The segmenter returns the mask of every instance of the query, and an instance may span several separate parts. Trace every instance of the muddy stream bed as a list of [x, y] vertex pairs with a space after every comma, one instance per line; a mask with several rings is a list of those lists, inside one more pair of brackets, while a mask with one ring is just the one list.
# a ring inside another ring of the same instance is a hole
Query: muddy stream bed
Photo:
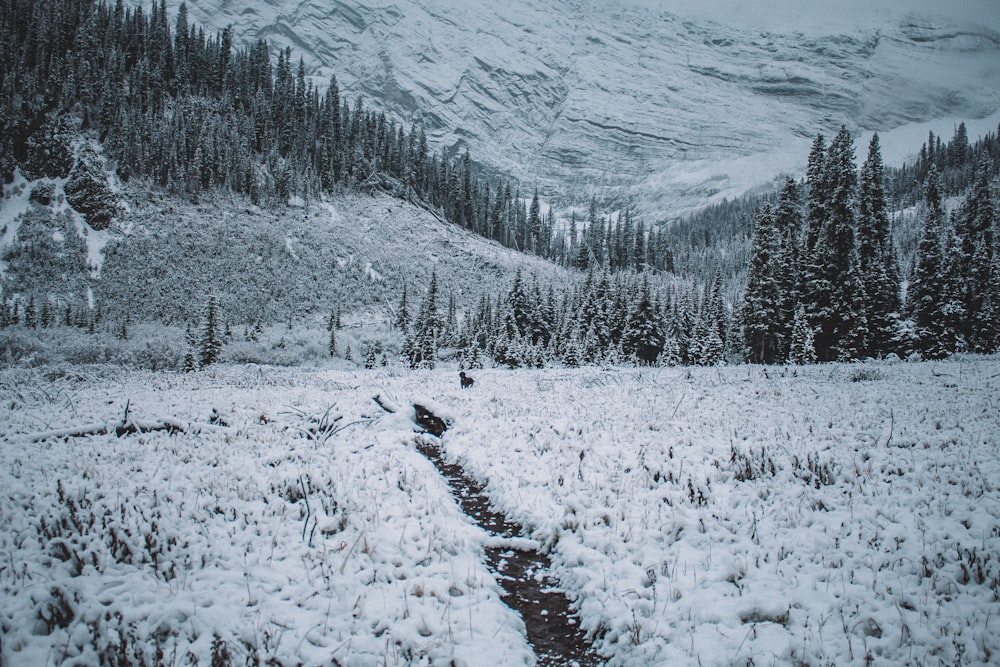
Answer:
[[[594, 651], [570, 608], [570, 601], [559, 588], [558, 583], [549, 573], [551, 563], [548, 555], [537, 550], [504, 546], [486, 546], [487, 563], [504, 590], [503, 601], [523, 617], [529, 642], [537, 657], [539, 666], [566, 666], [595, 667], [605, 663]], [[461, 466], [446, 462], [438, 440], [421, 436], [417, 441], [417, 450], [430, 460], [445, 479], [462, 510], [482, 528], [492, 535], [501, 538], [523, 538], [523, 528], [492, 507], [482, 485], [467, 475]], [[443, 421], [421, 406], [416, 405], [417, 422], [431, 434], [439, 437], [443, 435], [447, 427]]]

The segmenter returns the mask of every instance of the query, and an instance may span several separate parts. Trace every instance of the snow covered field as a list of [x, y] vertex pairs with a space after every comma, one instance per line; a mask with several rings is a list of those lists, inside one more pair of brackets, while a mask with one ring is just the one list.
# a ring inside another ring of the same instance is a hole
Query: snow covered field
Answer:
[[[411, 403], [419, 401], [452, 421], [441, 441], [446, 456], [484, 483], [494, 504], [549, 549], [553, 565], [599, 650], [615, 665], [996, 664], [1000, 651], [1000, 358], [966, 358], [936, 363], [881, 363], [784, 368], [478, 370], [472, 390], [460, 391], [456, 369], [414, 372], [220, 366], [188, 375], [79, 366], [0, 370], [0, 665], [67, 664], [525, 665], [534, 662], [521, 619], [503, 603], [482, 551], [489, 538], [461, 513], [432, 464], [415, 450]], [[121, 422], [126, 405], [135, 422], [175, 428], [116, 437], [113, 433], [30, 442], [37, 433]], [[370, 400], [377, 394], [403, 408], [390, 416]]]

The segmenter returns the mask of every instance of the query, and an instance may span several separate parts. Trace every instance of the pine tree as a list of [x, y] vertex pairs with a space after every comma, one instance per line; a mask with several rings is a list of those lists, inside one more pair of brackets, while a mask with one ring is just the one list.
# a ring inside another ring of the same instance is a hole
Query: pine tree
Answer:
[[751, 244], [746, 288], [744, 294], [742, 314], [744, 348], [743, 355], [746, 362], [769, 364], [784, 361], [782, 351], [786, 345], [783, 336], [784, 326], [780, 311], [783, 298], [779, 267], [781, 252], [781, 242], [770, 205], [765, 204], [757, 214]]
[[820, 358], [828, 360], [831, 345], [829, 331], [832, 314], [833, 283], [827, 269], [831, 263], [829, 244], [825, 241], [828, 235], [828, 220], [831, 194], [826, 174], [827, 162], [825, 142], [822, 135], [816, 135], [808, 158], [806, 180], [807, 185], [805, 242], [800, 257], [799, 283], [798, 294], [800, 303], [804, 306], [806, 315], [815, 333], [815, 347]]
[[330, 357], [335, 357], [337, 350], [337, 344], [336, 327], [330, 327], [329, 332], [328, 350]]
[[24, 311], [23, 321], [25, 326], [29, 328], [38, 328], [38, 320], [35, 296], [32, 294], [29, 299]]
[[437, 296], [438, 288], [436, 274], [433, 270], [427, 294], [417, 321], [414, 344], [415, 358], [415, 364], [434, 369], [436, 362], [436, 355], [438, 343], [442, 328], [442, 324], [437, 305]]
[[529, 238], [525, 248], [539, 255], [545, 255], [541, 246], [542, 234], [542, 223], [538, 191], [536, 186], [529, 210], [527, 221], [527, 231]]
[[909, 291], [909, 304], [914, 322], [914, 332], [917, 349], [925, 358], [938, 359], [947, 356], [946, 335], [944, 328], [945, 318], [941, 310], [940, 296], [945, 288], [944, 271], [943, 232], [945, 217], [939, 188], [937, 168], [932, 165], [928, 173], [925, 188], [925, 201], [926, 209], [920, 242], [917, 250], [916, 265]]
[[943, 323], [942, 345], [948, 353], [964, 351], [967, 346], [963, 328], [966, 323], [966, 315], [963, 299], [965, 291], [963, 268], [966, 264], [963, 260], [962, 243], [955, 231], [955, 212], [953, 211], [944, 230], [943, 253], [943, 290], [938, 296]]
[[393, 327], [401, 331], [406, 331], [409, 327], [410, 323], [410, 319], [408, 299], [407, 288], [404, 283], [402, 295], [397, 309], [396, 316], [393, 322]]
[[706, 297], [705, 316], [711, 329], [712, 336], [717, 338], [723, 350], [725, 350], [728, 338], [728, 334], [725, 309], [722, 297], [722, 272], [717, 269], [710, 289]]
[[826, 322], [829, 339], [828, 358], [837, 358], [843, 360], [856, 359], [866, 355], [868, 346], [868, 329], [865, 286], [860, 271], [860, 262], [855, 235], [855, 211], [857, 192], [857, 176], [854, 159], [853, 140], [843, 125], [828, 150], [826, 166], [826, 187], [830, 197], [828, 201], [827, 241], [829, 248], [825, 273], [830, 276], [836, 288], [832, 294], [830, 316]]
[[218, 316], [218, 296], [212, 295], [206, 308], [204, 324], [200, 344], [200, 363], [202, 367], [210, 365], [220, 360], [223, 345], [220, 333], [220, 326]]
[[867, 294], [866, 310], [870, 335], [869, 354], [876, 357], [883, 356], [894, 350], [900, 309], [899, 288], [899, 275], [888, 217], [884, 185], [884, 169], [881, 156], [878, 135], [874, 134], [870, 142], [867, 156], [861, 171], [859, 190], [857, 246], [859, 257], [859, 268]]
[[996, 233], [997, 208], [990, 187], [990, 175], [993, 170], [989, 158], [985, 156], [978, 163], [972, 187], [962, 204], [956, 217], [955, 230], [960, 244], [957, 253], [956, 279], [959, 284], [964, 317], [959, 329], [973, 351], [988, 352], [995, 348], [991, 341], [996, 337], [997, 324], [995, 308], [997, 296], [991, 283], [995, 258], [997, 238]]
[[194, 372], [197, 368], [197, 364], [194, 353], [193, 349], [188, 349], [185, 354], [182, 369], [185, 372]]
[[634, 359], [638, 364], [649, 365], [654, 363], [662, 350], [664, 342], [664, 337], [660, 327], [650, 295], [648, 280], [644, 275], [643, 280], [639, 290], [639, 294], [629, 313], [623, 329], [621, 344], [622, 353], [627, 357]]
[[805, 314], [804, 308], [799, 307], [796, 312], [791, 335], [788, 360], [792, 363], [797, 365], [816, 363], [816, 356], [814, 345], [812, 328]]
[[799, 265], [803, 231], [803, 223], [798, 188], [792, 178], [786, 178], [773, 213], [778, 242], [773, 266], [775, 273], [774, 278], [777, 284], [781, 299], [777, 312], [778, 320], [776, 330], [782, 335], [782, 345], [777, 357], [782, 358], [787, 355], [787, 345], [791, 335], [796, 310], [800, 300], [800, 286]]

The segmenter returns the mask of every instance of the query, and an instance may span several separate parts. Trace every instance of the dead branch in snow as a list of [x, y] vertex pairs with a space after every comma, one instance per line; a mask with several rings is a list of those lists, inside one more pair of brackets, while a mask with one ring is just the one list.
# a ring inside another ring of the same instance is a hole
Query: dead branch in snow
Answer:
[[138, 420], [131, 417], [131, 403], [129, 399], [126, 404], [122, 420], [118, 422], [87, 424], [52, 430], [28, 435], [26, 439], [30, 442], [40, 442], [51, 439], [65, 439], [114, 433], [119, 438], [130, 434], [164, 431], [171, 433], [185, 433], [198, 434], [204, 432], [215, 432], [228, 430], [226, 426], [219, 425], [192, 423], [173, 417], [167, 417], [154, 420]]

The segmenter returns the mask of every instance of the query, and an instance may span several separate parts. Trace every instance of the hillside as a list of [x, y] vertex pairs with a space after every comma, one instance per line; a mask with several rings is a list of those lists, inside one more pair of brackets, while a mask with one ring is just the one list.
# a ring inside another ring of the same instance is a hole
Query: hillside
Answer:
[[[7, 293], [44, 293], [64, 304], [97, 303], [110, 317], [179, 324], [199, 317], [210, 294], [217, 294], [226, 317], [235, 323], [278, 322], [320, 323], [335, 309], [387, 319], [400, 300], [404, 284], [417, 300], [436, 271], [445, 299], [451, 292], [461, 304], [474, 302], [482, 291], [505, 284], [518, 267], [546, 282], [567, 277], [567, 272], [547, 262], [508, 249], [442, 220], [422, 209], [389, 196], [348, 193], [294, 206], [258, 207], [241, 197], [220, 194], [206, 195], [194, 200], [170, 195], [146, 186], [128, 186], [122, 194], [129, 205], [106, 232], [95, 232], [65, 205], [44, 206], [29, 200], [29, 192], [39, 184], [19, 181], [0, 209], [0, 225], [5, 231], [1, 269], [8, 273]], [[44, 248], [45, 261], [35, 261], [40, 248]]]
[[[72, 324], [93, 330], [98, 320], [124, 340], [133, 322], [183, 327], [207, 317], [203, 366], [217, 361], [214, 323], [258, 328], [270, 324], [320, 326], [345, 312], [357, 321], [394, 322], [393, 309], [408, 288], [414, 300], [398, 330], [399, 349], [414, 365], [432, 361], [435, 348], [452, 347], [511, 366], [611, 362], [716, 364], [728, 355], [773, 362], [794, 348], [822, 360], [995, 349], [995, 280], [990, 149], [970, 140], [964, 123], [946, 145], [931, 133], [915, 164], [893, 172], [888, 195], [879, 144], [873, 135], [859, 181], [857, 135], [843, 124], [828, 147], [819, 133], [811, 145], [805, 188], [789, 179], [782, 191], [780, 220], [756, 211], [751, 238], [748, 200], [721, 211], [722, 229], [692, 222], [678, 236], [624, 208], [609, 215], [592, 196], [586, 214], [562, 221], [517, 182], [493, 180], [469, 154], [433, 153], [422, 127], [400, 125], [360, 97], [352, 105], [331, 76], [325, 89], [311, 83], [290, 48], [273, 56], [263, 38], [236, 49], [232, 27], [209, 36], [179, 7], [173, 28], [164, 2], [144, 10], [84, 2], [71, 13], [61, 4], [9, 0], [13, 19], [1, 24], [4, 54], [13, 65], [11, 94], [0, 100], [0, 171], [4, 179], [0, 326], [23, 324], [26, 330]], [[909, 273], [915, 234], [905, 233], [900, 258], [890, 216], [925, 199], [927, 232], [916, 282]], [[940, 319], [905, 302], [908, 286], [950, 315], [947, 338], [929, 325]], [[990, 37], [970, 29], [952, 36], [978, 57]], [[501, 249], [500, 245], [581, 270], [579, 276]], [[761, 178], [777, 163], [743, 156]], [[748, 312], [768, 345], [749, 344]], [[853, 286], [844, 303], [832, 301], [833, 284]], [[687, 178], [702, 205], [717, 197]], [[941, 260], [946, 237], [955, 239], [954, 260]], [[952, 206], [953, 234], [938, 223]], [[751, 310], [751, 284], [766, 292]], [[755, 242], [746, 272], [748, 239]], [[780, 299], [780, 314], [766, 312]]]

